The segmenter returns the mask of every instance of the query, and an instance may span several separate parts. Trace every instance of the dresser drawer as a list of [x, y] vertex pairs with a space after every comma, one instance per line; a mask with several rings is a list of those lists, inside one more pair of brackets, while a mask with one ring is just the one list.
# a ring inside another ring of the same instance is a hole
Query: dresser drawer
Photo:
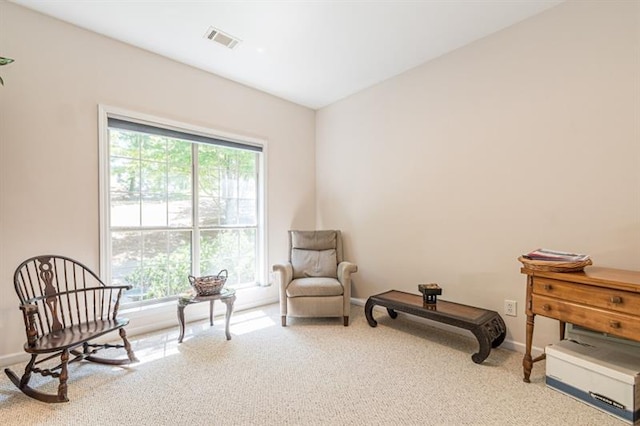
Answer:
[[533, 293], [543, 295], [600, 308], [611, 310], [622, 313], [627, 313], [635, 315], [640, 313], [640, 294], [619, 290], [602, 288], [595, 286], [563, 282], [563, 281], [544, 278], [535, 278], [533, 285]]
[[639, 317], [570, 302], [536, 294], [532, 294], [532, 313], [556, 319], [569, 323], [578, 324], [587, 328], [617, 336], [638, 340], [640, 339], [640, 322]]

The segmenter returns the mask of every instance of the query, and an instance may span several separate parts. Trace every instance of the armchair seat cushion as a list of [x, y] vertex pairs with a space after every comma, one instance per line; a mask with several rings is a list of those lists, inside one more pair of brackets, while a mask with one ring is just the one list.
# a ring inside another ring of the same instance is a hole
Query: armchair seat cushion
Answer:
[[343, 295], [344, 289], [340, 282], [336, 278], [322, 277], [310, 277], [308, 278], [301, 278], [295, 279], [287, 286], [286, 291], [287, 297], [301, 297], [310, 296], [312, 297], [337, 296]]

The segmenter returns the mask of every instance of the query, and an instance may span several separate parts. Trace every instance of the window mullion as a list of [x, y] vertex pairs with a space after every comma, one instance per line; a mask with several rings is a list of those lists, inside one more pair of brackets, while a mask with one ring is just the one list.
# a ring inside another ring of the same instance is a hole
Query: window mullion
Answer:
[[[260, 162], [257, 155], [254, 159], [255, 176], [254, 174], [255, 184], [255, 202], [254, 209], [255, 219], [254, 223], [255, 227], [256, 243], [254, 249], [254, 255], [256, 259], [255, 270], [255, 277], [262, 277], [263, 263], [263, 256], [261, 256], [262, 245], [260, 242], [264, 239], [261, 234], [265, 232], [264, 225], [261, 221], [260, 206], [262, 202], [259, 187], [261, 169], [260, 171]], [[269, 281], [268, 279], [261, 284], [266, 285]]]
[[165, 171], [164, 175], [165, 181], [165, 191], [164, 195], [165, 199], [165, 204], [166, 224], [167, 228], [171, 228], [170, 219], [170, 211], [169, 204], [170, 206], [169, 183], [169, 170], [170, 164], [168, 152], [168, 141], [165, 141]]
[[136, 135], [138, 151], [138, 169], [139, 183], [138, 187], [139, 203], [139, 226], [143, 226], [143, 189], [142, 191], [143, 186], [142, 177], [143, 177], [142, 170], [143, 169], [142, 164], [142, 138], [140, 135]]
[[199, 175], [198, 146], [196, 143], [192, 143], [192, 258], [192, 274], [197, 276], [200, 275], [200, 245], [199, 210], [199, 194], [198, 190], [199, 186]]

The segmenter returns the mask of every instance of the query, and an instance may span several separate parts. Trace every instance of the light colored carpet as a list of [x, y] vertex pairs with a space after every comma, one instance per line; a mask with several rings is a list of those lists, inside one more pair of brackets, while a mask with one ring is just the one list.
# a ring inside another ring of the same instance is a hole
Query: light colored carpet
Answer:
[[[281, 328], [277, 305], [235, 313], [231, 324], [232, 340], [225, 341], [223, 321], [218, 318], [213, 328], [203, 321], [188, 326], [184, 342], [177, 345], [177, 329], [133, 338], [134, 349], [141, 362], [125, 368], [81, 363], [70, 366], [69, 403], [44, 404], [27, 397], [17, 390], [4, 374], [0, 380], [0, 425], [321, 425], [463, 425], [619, 425], [625, 423], [544, 386], [544, 362], [535, 364], [530, 385], [522, 382], [521, 354], [497, 348], [481, 366], [472, 362], [470, 355], [478, 349], [476, 340], [417, 323], [402, 314], [394, 321], [383, 311], [373, 311], [380, 324], [375, 329], [368, 326], [361, 306], [353, 306], [351, 326], [345, 328], [339, 319], [292, 319], [288, 327]], [[57, 381], [46, 389], [55, 392]], [[24, 365], [12, 367], [20, 374]]]

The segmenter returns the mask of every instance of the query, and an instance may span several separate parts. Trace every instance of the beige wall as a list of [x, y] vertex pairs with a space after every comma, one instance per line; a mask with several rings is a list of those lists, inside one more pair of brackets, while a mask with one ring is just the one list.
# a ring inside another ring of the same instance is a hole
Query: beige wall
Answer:
[[[519, 316], [506, 318], [511, 341], [524, 342], [524, 280], [515, 257], [525, 251], [541, 246], [590, 253], [598, 265], [640, 270], [640, 7], [638, 2], [570, 2], [323, 109], [317, 113], [245, 87], [10, 4], [0, 0], [0, 54], [16, 58], [16, 63], [0, 69], [6, 85], [0, 88], [0, 332], [0, 365], [20, 353], [25, 334], [12, 285], [13, 268], [26, 256], [57, 251], [78, 258], [97, 269], [99, 256], [97, 104], [104, 104], [224, 131], [268, 140], [268, 212], [269, 264], [285, 259], [287, 228], [336, 227], [344, 230], [347, 256], [361, 268], [354, 278], [354, 296], [361, 299], [391, 287], [416, 292], [418, 282], [439, 282], [446, 298], [501, 311], [504, 299], [518, 300]], [[542, 346], [556, 337], [556, 323], [540, 318], [534, 344]], [[263, 296], [275, 298], [275, 288], [269, 288]]]
[[[505, 298], [518, 301], [518, 317], [505, 317], [513, 347], [524, 341], [525, 323], [524, 309], [525, 281], [516, 258], [525, 251], [543, 247], [590, 253], [596, 265], [640, 270], [640, 2], [589, 1], [565, 3], [542, 14], [416, 68], [319, 111], [316, 118], [318, 227], [345, 229], [346, 255], [360, 266], [354, 280], [353, 296], [362, 299], [391, 287], [416, 293], [418, 283], [437, 282], [444, 288], [443, 298], [502, 311]], [[534, 342], [539, 348], [557, 338], [556, 322], [539, 317]]]
[[[293, 227], [312, 228], [315, 222], [314, 111], [144, 51], [75, 27], [0, 0], [0, 55], [15, 58], [16, 62], [0, 69], [5, 85], [0, 91], [0, 363], [20, 351], [26, 338], [12, 282], [13, 269], [25, 258], [38, 254], [59, 253], [77, 258], [98, 271], [99, 247], [98, 176], [98, 103], [231, 133], [267, 140], [268, 228], [268, 265], [286, 259], [286, 231]], [[277, 300], [277, 287], [261, 290], [263, 300]], [[169, 324], [176, 324], [175, 309], [173, 305], [165, 318]], [[240, 294], [237, 304], [248, 302]]]

